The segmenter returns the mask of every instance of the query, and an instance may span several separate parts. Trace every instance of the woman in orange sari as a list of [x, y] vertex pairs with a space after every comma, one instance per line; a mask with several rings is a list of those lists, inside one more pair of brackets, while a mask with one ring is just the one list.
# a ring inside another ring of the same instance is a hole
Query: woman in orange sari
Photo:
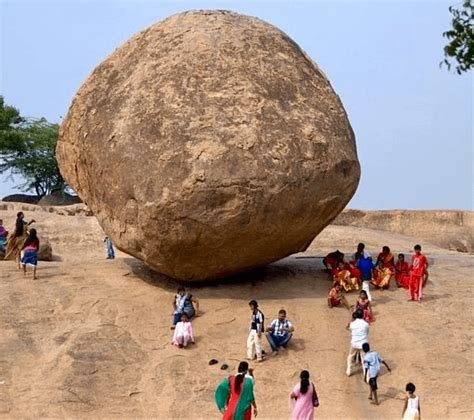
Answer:
[[381, 289], [389, 289], [391, 277], [393, 276], [393, 272], [389, 269], [383, 267], [383, 264], [380, 260], [373, 272], [373, 278], [371, 282], [376, 288]]
[[351, 272], [346, 268], [344, 262], [339, 262], [337, 267], [334, 271], [333, 276], [334, 285], [339, 283], [346, 292], [352, 290], [358, 290], [359, 286], [357, 278], [351, 276]]
[[395, 265], [395, 280], [398, 287], [402, 287], [408, 290], [410, 278], [410, 268], [409, 263], [405, 261], [404, 254], [399, 254], [397, 263]]
[[377, 265], [374, 271], [374, 277], [372, 283], [375, 287], [385, 289], [389, 289], [390, 285], [390, 281], [395, 272], [394, 255], [390, 252], [390, 248], [387, 246], [383, 246], [382, 251], [377, 258]]

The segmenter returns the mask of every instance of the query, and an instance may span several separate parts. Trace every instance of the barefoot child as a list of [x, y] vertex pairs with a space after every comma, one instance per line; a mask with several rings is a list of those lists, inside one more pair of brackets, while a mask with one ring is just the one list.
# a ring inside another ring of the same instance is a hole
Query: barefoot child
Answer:
[[22, 253], [21, 262], [21, 266], [23, 267], [24, 275], [26, 275], [26, 267], [28, 266], [33, 267], [33, 280], [37, 279], [36, 275], [37, 265], [37, 255], [39, 248], [39, 241], [37, 235], [36, 229], [31, 229], [31, 230], [21, 249], [21, 255]]
[[346, 308], [350, 310], [350, 307], [345, 297], [342, 293], [342, 286], [339, 284], [335, 284], [330, 290], [327, 297], [328, 306], [331, 308], [338, 306], [342, 303]]
[[367, 292], [365, 290], [361, 290], [359, 294], [359, 296], [356, 301], [355, 309], [357, 310], [360, 309], [363, 313], [363, 319], [368, 323], [374, 322], [375, 320], [374, 316], [373, 316], [371, 304], [368, 298]]
[[414, 251], [415, 253], [412, 257], [410, 269], [409, 296], [410, 301], [417, 301], [421, 303], [422, 295], [423, 279], [427, 273], [428, 263], [426, 258], [421, 252], [421, 245], [414, 245]]
[[187, 315], [184, 312], [181, 317], [181, 321], [177, 323], [175, 328], [173, 337], [172, 344], [181, 348], [186, 347], [189, 342], [193, 344], [195, 343], [194, 339], [192, 326]]
[[378, 405], [377, 388], [377, 378], [380, 372], [380, 363], [384, 364], [389, 372], [391, 372], [390, 368], [387, 364], [380, 356], [377, 352], [370, 351], [370, 347], [368, 343], [364, 343], [362, 347], [365, 354], [363, 360], [365, 372], [364, 378], [366, 382], [368, 381], [370, 388], [370, 393], [368, 398], [372, 400], [372, 404]]
[[413, 383], [408, 383], [406, 386], [407, 397], [405, 401], [403, 412], [403, 420], [419, 420], [421, 415], [421, 409], [418, 396], [414, 394], [416, 388]]

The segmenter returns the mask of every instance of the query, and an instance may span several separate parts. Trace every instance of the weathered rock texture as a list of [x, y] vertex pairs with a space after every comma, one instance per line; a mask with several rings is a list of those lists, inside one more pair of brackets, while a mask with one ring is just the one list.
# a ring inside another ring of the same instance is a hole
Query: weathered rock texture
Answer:
[[295, 42], [276, 28], [257, 19], [224, 11], [197, 11], [175, 15], [135, 35], [98, 66], [79, 90], [61, 127], [57, 156], [63, 176], [95, 214], [99, 222], [118, 248], [142, 260], [156, 271], [184, 280], [216, 278], [274, 261], [307, 248], [312, 240], [345, 206], [356, 190], [360, 174], [354, 136], [342, 104], [325, 76]]
[[414, 238], [423, 246], [423, 242], [427, 241], [444, 248], [463, 252], [474, 253], [474, 215], [473, 211], [451, 210], [388, 210], [366, 211], [351, 209], [346, 209], [333, 221], [333, 225], [356, 226], [408, 235]]

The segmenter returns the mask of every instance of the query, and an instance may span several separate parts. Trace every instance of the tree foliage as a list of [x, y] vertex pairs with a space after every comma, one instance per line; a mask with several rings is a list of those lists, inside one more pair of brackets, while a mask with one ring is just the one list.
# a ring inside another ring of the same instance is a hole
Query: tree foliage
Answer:
[[21, 175], [26, 182], [16, 187], [24, 191], [35, 191], [38, 196], [43, 196], [57, 190], [64, 190], [66, 185], [59, 171], [55, 157], [55, 148], [58, 138], [59, 125], [50, 123], [45, 118], [35, 119], [22, 117], [17, 109], [4, 103], [4, 98], [0, 95], [0, 156], [2, 160], [0, 164], [0, 174], [10, 170], [11, 172], [10, 178], [14, 175]]
[[462, 5], [459, 9], [453, 6], [449, 7], [449, 10], [452, 15], [452, 29], [443, 33], [443, 36], [448, 39], [449, 43], [444, 48], [445, 59], [440, 63], [446, 65], [449, 70], [451, 67], [451, 59], [457, 63], [455, 69], [458, 75], [468, 71], [473, 67], [474, 33], [473, 16], [474, 18], [474, 5], [473, 0], [464, 0]]

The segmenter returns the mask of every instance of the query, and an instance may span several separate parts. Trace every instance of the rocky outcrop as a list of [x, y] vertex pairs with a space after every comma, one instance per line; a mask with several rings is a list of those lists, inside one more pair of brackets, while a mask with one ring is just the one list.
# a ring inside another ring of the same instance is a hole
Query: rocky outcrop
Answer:
[[175, 15], [142, 31], [120, 47], [95, 69], [77, 93], [60, 130], [57, 157], [62, 175], [92, 210], [102, 226], [118, 248], [142, 260], [154, 270], [178, 279], [196, 280], [220, 277], [271, 262], [307, 248], [313, 239], [345, 206], [356, 190], [360, 174], [354, 135], [341, 102], [324, 74], [293, 40], [276, 28], [258, 19], [223, 11], [198, 11]]
[[474, 213], [469, 211], [455, 210], [380, 210], [372, 211], [349, 209], [342, 212], [334, 221], [334, 225], [355, 226], [403, 234], [417, 239], [423, 246], [423, 240], [444, 248], [464, 252], [474, 252], [474, 241], [473, 237], [474, 227]]
[[14, 202], [30, 204], [36, 204], [40, 201], [40, 197], [36, 195], [18, 194], [14, 194], [3, 197], [1, 201], [6, 202]]
[[43, 206], [67, 206], [82, 203], [79, 197], [63, 192], [54, 192], [47, 195], [42, 198], [38, 203], [38, 205]]

